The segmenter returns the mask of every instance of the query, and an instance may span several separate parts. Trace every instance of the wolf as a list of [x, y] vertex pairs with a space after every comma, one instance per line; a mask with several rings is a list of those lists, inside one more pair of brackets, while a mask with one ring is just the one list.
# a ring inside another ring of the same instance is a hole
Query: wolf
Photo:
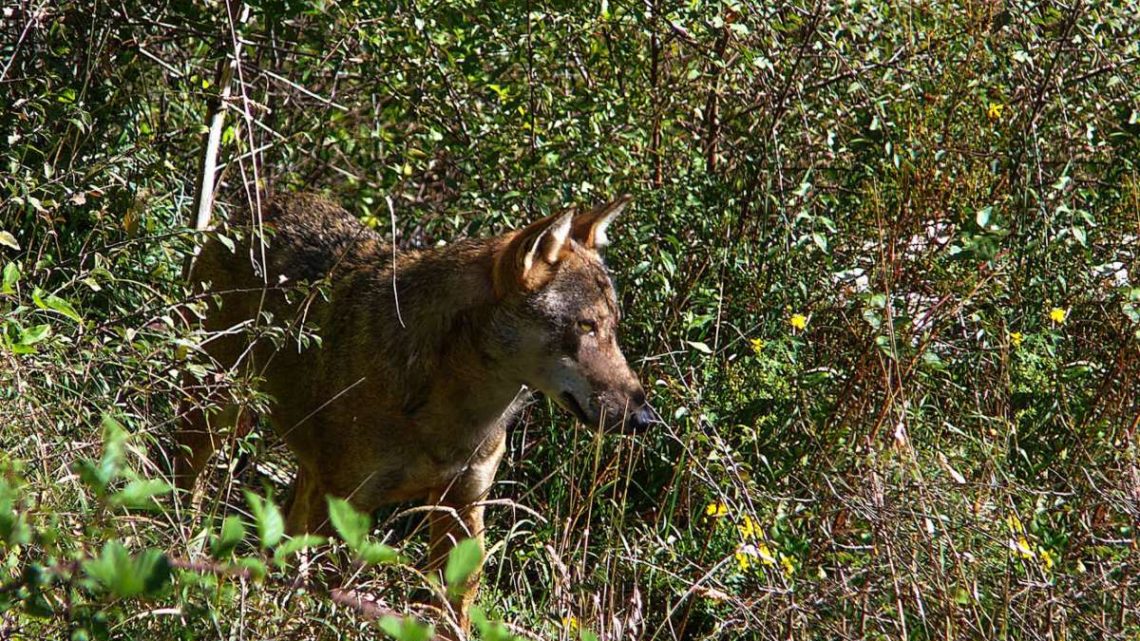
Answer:
[[[214, 238], [204, 245], [193, 266], [190, 279], [212, 295], [202, 325], [209, 338], [202, 347], [218, 365], [250, 379], [271, 398], [268, 420], [300, 463], [287, 509], [286, 528], [291, 533], [331, 533], [326, 497], [341, 497], [366, 514], [391, 501], [421, 500], [440, 508], [430, 516], [430, 568], [439, 568], [456, 542], [473, 537], [483, 546], [483, 507], [505, 449], [507, 427], [532, 390], [543, 393], [583, 424], [638, 433], [657, 421], [644, 391], [619, 347], [617, 330], [621, 315], [612, 282], [601, 257], [611, 223], [632, 199], [627, 195], [585, 212], [564, 211], [493, 238], [469, 239], [429, 249], [396, 252], [382, 237], [332, 201], [311, 193], [274, 198], [259, 214], [260, 222], [240, 246]], [[200, 398], [186, 412], [176, 437], [175, 476], [178, 487], [190, 490], [224, 435], [244, 418], [239, 406], [208, 410]], [[465, 630], [478, 579], [478, 571], [451, 605]], [[278, 331], [257, 331], [271, 323]]]

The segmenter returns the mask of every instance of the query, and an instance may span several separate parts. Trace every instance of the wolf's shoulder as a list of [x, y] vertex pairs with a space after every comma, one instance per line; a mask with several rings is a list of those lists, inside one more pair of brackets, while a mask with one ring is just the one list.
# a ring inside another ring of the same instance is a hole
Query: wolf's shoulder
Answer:
[[363, 223], [340, 205], [323, 195], [309, 192], [276, 195], [262, 208], [262, 222], [271, 229], [270, 252], [282, 271], [291, 272], [302, 278], [322, 277], [326, 271], [338, 264], [345, 268], [378, 264], [384, 243], [379, 234]]

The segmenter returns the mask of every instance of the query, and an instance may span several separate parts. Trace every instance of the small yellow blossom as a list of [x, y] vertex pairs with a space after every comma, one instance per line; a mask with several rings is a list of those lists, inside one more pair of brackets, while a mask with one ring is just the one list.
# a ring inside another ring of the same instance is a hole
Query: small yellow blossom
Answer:
[[756, 546], [756, 548], [758, 555], [762, 562], [766, 565], [775, 565], [777, 561], [776, 557], [765, 543], [761, 543]]
[[1024, 535], [1019, 535], [1016, 540], [1010, 540], [1009, 544], [1012, 551], [1018, 556], [1025, 559], [1031, 559], [1035, 557], [1035, 552]]
[[987, 118], [992, 122], [999, 121], [1002, 117], [1005, 105], [1000, 103], [990, 103], [986, 111]]
[[743, 572], [746, 571], [754, 565], [753, 559], [759, 556], [754, 546], [744, 546], [739, 548], [735, 554], [735, 558], [738, 564], [738, 569]]
[[1012, 534], [1024, 534], [1024, 527], [1016, 514], [1010, 514], [1006, 519], [1007, 526]]
[[1047, 550], [1039, 547], [1039, 553], [1043, 567], [1047, 570], [1051, 570], [1055, 563], [1055, 558], [1053, 554]]
[[1049, 313], [1049, 317], [1052, 322], [1059, 325], [1064, 323], [1068, 314], [1068, 310], [1058, 307], [1053, 307]]
[[805, 329], [809, 319], [804, 315], [799, 313], [791, 315], [789, 322], [794, 329], [801, 331]]
[[562, 624], [564, 628], [568, 630], [572, 633], [576, 632], [579, 628], [579, 623], [576, 617], [572, 615], [562, 617]]
[[757, 545], [749, 544], [742, 545], [738, 548], [735, 555], [739, 570], [743, 572], [762, 564], [768, 566], [775, 565], [777, 561], [776, 557], [765, 543], [761, 543]]
[[1011, 332], [1009, 335], [1010, 343], [1015, 347], [1020, 347], [1024, 339], [1023, 333], [1019, 332]]
[[741, 536], [744, 540], [762, 539], [762, 532], [758, 521], [749, 515], [745, 515], [740, 525], [738, 526]]
[[758, 357], [766, 343], [762, 339], [758, 338], [753, 338], [749, 340], [752, 350]]
[[790, 577], [796, 572], [796, 568], [794, 563], [789, 556], [782, 554], [780, 556], [780, 561], [785, 577]]
[[725, 503], [717, 501], [710, 503], [706, 506], [705, 513], [706, 516], [712, 518], [721, 518], [729, 514], [729, 508]]

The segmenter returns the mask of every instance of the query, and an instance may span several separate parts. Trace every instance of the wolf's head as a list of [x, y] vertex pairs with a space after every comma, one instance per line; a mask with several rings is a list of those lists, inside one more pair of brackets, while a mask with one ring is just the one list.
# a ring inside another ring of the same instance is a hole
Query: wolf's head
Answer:
[[496, 254], [493, 277], [496, 293], [506, 314], [504, 332], [510, 336], [511, 355], [523, 383], [547, 395], [585, 424], [642, 431], [656, 419], [636, 375], [632, 372], [618, 344], [617, 331], [620, 315], [613, 286], [599, 252], [608, 242], [605, 230], [632, 198], [625, 196], [581, 215], [567, 212], [545, 218], [505, 237]]

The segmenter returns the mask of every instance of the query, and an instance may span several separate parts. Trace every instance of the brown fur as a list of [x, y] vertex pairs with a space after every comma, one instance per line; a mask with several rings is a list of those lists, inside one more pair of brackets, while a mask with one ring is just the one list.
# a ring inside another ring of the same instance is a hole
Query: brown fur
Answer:
[[[523, 385], [545, 392], [585, 422], [644, 427], [652, 417], [641, 388], [615, 342], [619, 313], [611, 284], [596, 250], [606, 243], [604, 230], [628, 197], [579, 216], [553, 216], [507, 235], [398, 254], [393, 288], [391, 247], [337, 205], [315, 195], [296, 195], [276, 201], [263, 211], [265, 269], [259, 268], [262, 246], [254, 239], [232, 253], [216, 240], [205, 245], [190, 278], [220, 295], [222, 304], [211, 308], [203, 326], [217, 335], [203, 346], [223, 366], [260, 378], [259, 387], [273, 398], [270, 421], [300, 462], [286, 523], [290, 533], [329, 531], [326, 495], [344, 497], [367, 513], [388, 502], [420, 498], [455, 510], [461, 522], [443, 512], [431, 518], [432, 564], [438, 567], [457, 538], [483, 538], [482, 507], [473, 504], [486, 497], [504, 450], [506, 425], [524, 398]], [[192, 409], [180, 434], [176, 476], [182, 488], [191, 488], [224, 431], [238, 420], [237, 407], [213, 415]], [[288, 330], [276, 341], [237, 328], [264, 325], [265, 313]], [[322, 337], [323, 345], [304, 347], [297, 337], [302, 323]], [[314, 290], [305, 296], [294, 284], [327, 282], [327, 300]], [[474, 593], [473, 585], [456, 607], [463, 625]]]

